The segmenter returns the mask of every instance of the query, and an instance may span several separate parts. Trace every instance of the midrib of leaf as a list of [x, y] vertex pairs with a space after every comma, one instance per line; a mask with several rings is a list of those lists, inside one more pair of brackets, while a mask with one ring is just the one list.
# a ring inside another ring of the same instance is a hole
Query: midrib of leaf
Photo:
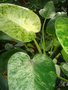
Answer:
[[[21, 27], [28, 32], [37, 32], [38, 27], [37, 29], [34, 25], [34, 21], [31, 21], [29, 17], [29, 16], [27, 17], [29, 18], [24, 17], [20, 17], [17, 15], [15, 14], [14, 16], [13, 10], [11, 13], [10, 11], [6, 12], [5, 11], [4, 9], [6, 8], [4, 7], [2, 7], [2, 12], [0, 14], [3, 18], [4, 17], [9, 20], [13, 22], [19, 26], [20, 27]], [[19, 7], [20, 8], [28, 11], [30, 9], [22, 7], [18, 6], [16, 7]], [[0, 6], [4, 5], [5, 6], [5, 4], [1, 4]], [[17, 6], [14, 5], [13, 4], [14, 8]], [[6, 4], [9, 5], [11, 6], [11, 4]], [[28, 14], [29, 15], [29, 13], [32, 11], [28, 12]], [[8, 9], [11, 10], [11, 9], [12, 8]], [[26, 14], [26, 13], [25, 12], [25, 14]]]
[[[25, 31], [29, 32], [34, 32], [36, 30], [34, 26], [33, 26], [31, 21], [28, 19], [28, 20], [24, 18], [17, 19], [14, 17], [10, 15], [8, 15], [7, 18], [8, 19], [16, 24], [20, 27], [24, 29]], [[27, 23], [24, 22], [28, 21], [27, 22]], [[27, 30], [27, 28], [28, 28], [28, 29]], [[34, 31], [32, 31], [32, 30], [33, 30]]]
[[[9, 20], [10, 22], [15, 23], [19, 27], [25, 30], [25, 31], [27, 31], [27, 32], [34, 32], [34, 31], [31, 31], [31, 30], [35, 30], [35, 29], [33, 29], [33, 27], [35, 28], [33, 25], [30, 24], [28, 26], [30, 27], [26, 27], [26, 24], [24, 22], [25, 21], [25, 18], [22, 19], [17, 19], [15, 17], [11, 16], [11, 14], [7, 15], [7, 16], [4, 16], [0, 14], [1, 18], [3, 17], [3, 18], [5, 18], [6, 20]], [[27, 29], [27, 28], [30, 28], [30, 29]], [[6, 24], [8, 24], [6, 23]], [[30, 30], [30, 29], [32, 29]], [[23, 21], [23, 22], [22, 21]], [[30, 25], [31, 25], [31, 26]]]

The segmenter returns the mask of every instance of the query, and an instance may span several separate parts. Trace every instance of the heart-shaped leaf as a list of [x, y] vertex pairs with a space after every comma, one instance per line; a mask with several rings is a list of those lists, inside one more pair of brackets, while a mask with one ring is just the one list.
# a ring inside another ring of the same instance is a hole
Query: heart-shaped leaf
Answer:
[[56, 30], [56, 34], [59, 41], [66, 53], [68, 54], [68, 18], [64, 17], [61, 17], [57, 18], [55, 25]]
[[50, 1], [47, 3], [46, 4], [43, 9], [42, 9], [39, 11], [40, 15], [46, 19], [54, 17], [55, 13], [55, 8], [53, 2], [54, 1]]
[[9, 4], [0, 4], [0, 31], [2, 31], [7, 34], [11, 37], [18, 40], [25, 42], [29, 42], [35, 38], [35, 33], [39, 32], [40, 30], [40, 26], [41, 26], [39, 17], [33, 12], [27, 8], [22, 7], [17, 5]]
[[27, 54], [22, 52], [19, 52], [15, 54], [9, 59], [8, 66], [8, 78], [9, 90], [54, 90], [56, 77], [55, 73], [55, 69], [54, 64], [50, 58], [44, 55], [40, 54], [36, 55], [32, 60], [30, 58]]

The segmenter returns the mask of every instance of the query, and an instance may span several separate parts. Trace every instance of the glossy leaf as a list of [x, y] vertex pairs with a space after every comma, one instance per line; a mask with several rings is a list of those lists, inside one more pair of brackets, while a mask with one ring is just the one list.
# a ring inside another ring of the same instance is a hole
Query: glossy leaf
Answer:
[[68, 77], [68, 63], [62, 63], [61, 66], [61, 68], [64, 74]]
[[9, 90], [54, 90], [56, 77], [55, 73], [55, 69], [54, 64], [50, 58], [44, 55], [39, 54], [37, 55], [31, 60], [29, 56], [25, 53], [20, 52], [15, 54], [9, 59], [8, 66], [8, 78]]
[[61, 45], [67, 54], [68, 54], [68, 18], [64, 17], [59, 17], [61, 18], [57, 18], [55, 25], [56, 33], [58, 39]]
[[56, 77], [56, 73], [54, 72], [56, 72], [54, 64], [51, 59], [47, 56], [43, 54], [44, 55], [39, 54], [37, 55], [33, 58], [34, 66], [34, 67], [36, 78], [35, 77], [36, 85], [38, 84], [39, 85], [39, 89], [37, 87], [36, 90], [53, 90], [54, 90]]
[[54, 17], [55, 13], [55, 8], [53, 2], [54, 1], [50, 1], [47, 3], [46, 4], [43, 9], [42, 9], [39, 11], [40, 15], [46, 19]]
[[68, 61], [68, 54], [63, 50], [62, 49], [61, 53], [63, 57], [66, 62]]
[[38, 16], [33, 12], [27, 8], [16, 5], [10, 4], [0, 4], [0, 31], [1, 31], [7, 34], [11, 37], [17, 40], [19, 40], [25, 42], [29, 42], [35, 38], [35, 33], [39, 32], [40, 30], [40, 25], [41, 27], [40, 22], [40, 20]]

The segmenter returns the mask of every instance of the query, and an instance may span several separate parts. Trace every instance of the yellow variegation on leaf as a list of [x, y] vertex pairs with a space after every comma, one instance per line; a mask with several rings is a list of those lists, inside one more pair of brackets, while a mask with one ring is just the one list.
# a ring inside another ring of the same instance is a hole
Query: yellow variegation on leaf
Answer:
[[12, 4], [0, 4], [0, 31], [1, 31], [7, 34], [11, 37], [17, 40], [19, 40], [25, 42], [29, 42], [35, 38], [35, 33], [39, 32], [40, 30], [40, 26], [41, 26], [39, 17], [32, 11], [27, 8]]

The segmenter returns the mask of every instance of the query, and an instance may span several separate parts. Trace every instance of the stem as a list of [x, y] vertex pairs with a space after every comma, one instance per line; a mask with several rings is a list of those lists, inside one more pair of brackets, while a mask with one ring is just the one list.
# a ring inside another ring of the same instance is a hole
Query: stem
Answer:
[[45, 43], [44, 32], [44, 28], [46, 20], [45, 18], [42, 28], [42, 44], [43, 52], [45, 55], [46, 48]]
[[43, 53], [42, 52], [36, 40], [34, 38], [34, 42], [39, 52], [39, 53]]
[[60, 76], [57, 76], [58, 78], [66, 82], [68, 82], [68, 80]]

